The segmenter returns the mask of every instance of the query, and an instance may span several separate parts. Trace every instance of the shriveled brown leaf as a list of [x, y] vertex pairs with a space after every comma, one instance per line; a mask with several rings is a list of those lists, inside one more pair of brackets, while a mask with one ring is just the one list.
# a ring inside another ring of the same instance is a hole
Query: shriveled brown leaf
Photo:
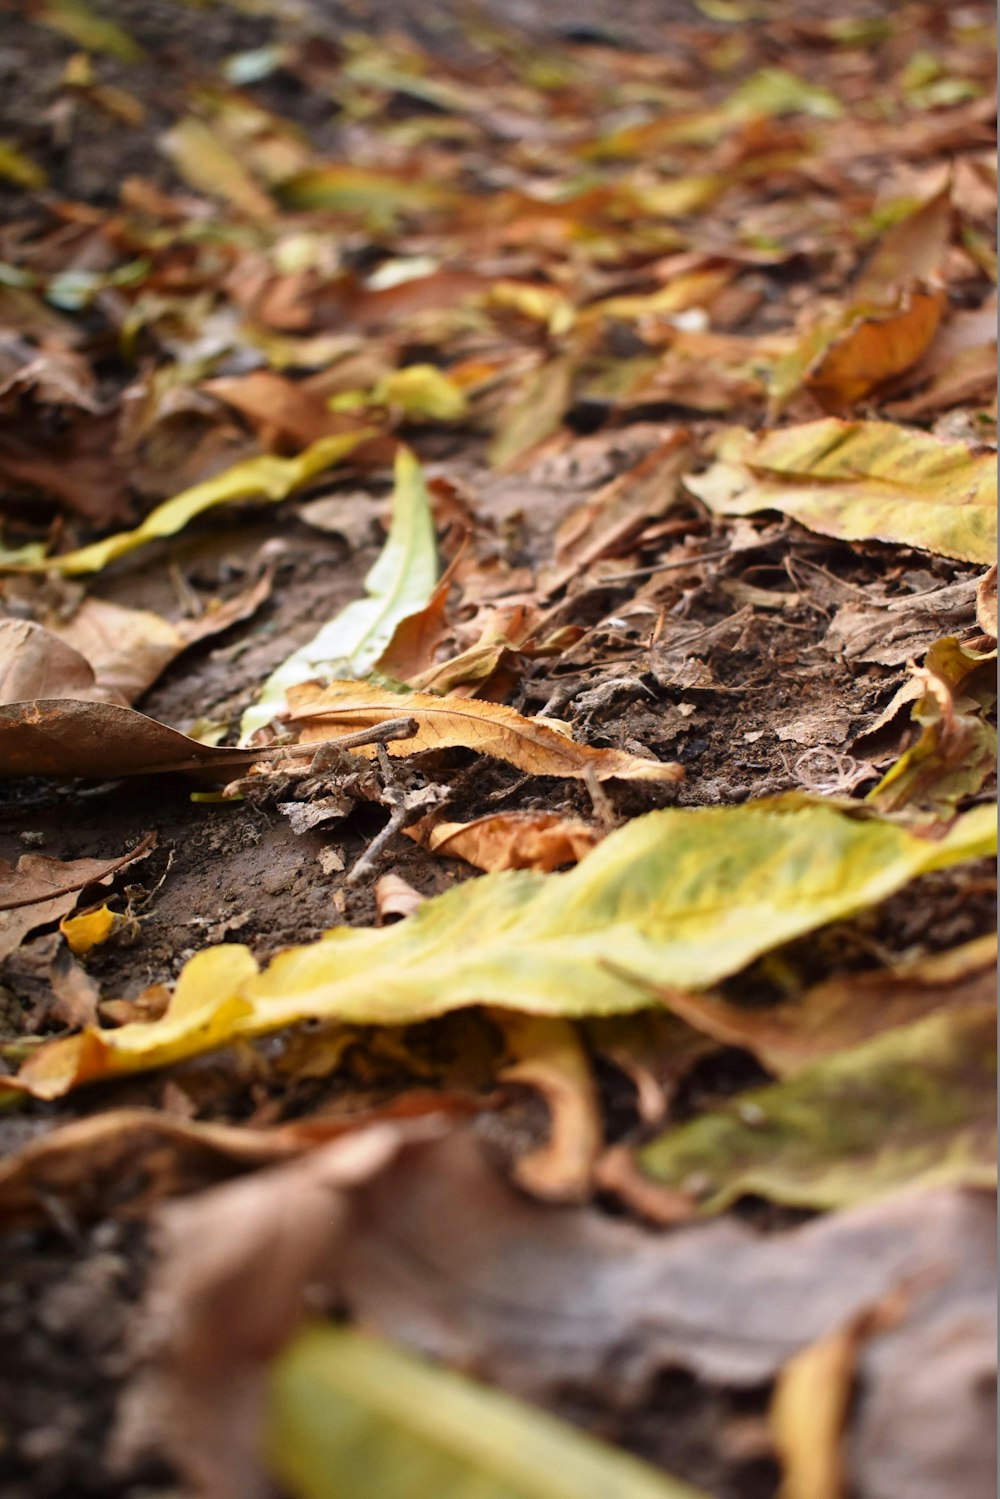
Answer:
[[580, 779], [594, 773], [598, 779], [654, 780], [677, 781], [684, 777], [680, 765], [644, 759], [620, 750], [594, 748], [578, 744], [546, 725], [525, 717], [508, 706], [467, 699], [444, 699], [421, 693], [397, 694], [367, 683], [335, 682], [324, 688], [308, 685], [289, 691], [290, 720], [301, 727], [301, 742], [309, 743], [336, 735], [340, 731], [373, 727], [404, 715], [415, 720], [419, 728], [412, 738], [397, 740], [387, 747], [394, 757], [427, 750], [463, 747], [499, 758], [529, 773]]
[[204, 773], [226, 781], [254, 759], [251, 752], [205, 745], [128, 707], [113, 703], [72, 698], [48, 698], [0, 705], [0, 774], [14, 776], [47, 775], [58, 777], [106, 777], [163, 772]]
[[824, 410], [834, 414], [845, 414], [860, 400], [915, 364], [930, 346], [940, 323], [946, 300], [941, 289], [916, 287], [902, 298], [899, 308], [890, 313], [861, 313], [827, 347], [805, 376], [804, 385]]
[[423, 902], [425, 897], [402, 877], [391, 872], [379, 877], [375, 884], [374, 892], [378, 922], [381, 926], [390, 918], [404, 918], [412, 914]]
[[289, 446], [296, 450], [342, 430], [345, 423], [330, 410], [325, 401], [305, 386], [268, 370], [255, 370], [245, 375], [220, 377], [207, 381], [201, 388], [238, 412], [246, 419], [268, 449], [283, 450]]
[[600, 834], [583, 822], [547, 812], [512, 812], [487, 815], [466, 823], [439, 821], [432, 816], [406, 831], [431, 852], [462, 859], [482, 870], [533, 869], [548, 872], [564, 865], [578, 862], [599, 840]]
[[984, 634], [990, 636], [995, 640], [997, 636], [997, 565], [995, 562], [977, 584], [975, 604], [977, 621]]

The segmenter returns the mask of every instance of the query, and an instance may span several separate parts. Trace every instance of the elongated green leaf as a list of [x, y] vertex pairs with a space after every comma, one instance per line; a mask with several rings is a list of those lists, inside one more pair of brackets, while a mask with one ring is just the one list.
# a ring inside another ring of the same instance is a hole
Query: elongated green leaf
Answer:
[[266, 454], [235, 465], [224, 472], [177, 495], [157, 507], [133, 530], [120, 532], [77, 550], [36, 561], [14, 561], [0, 554], [0, 571], [55, 571], [71, 577], [95, 572], [147, 542], [176, 534], [202, 513], [221, 504], [244, 500], [280, 501], [295, 489], [350, 454], [373, 431], [361, 430], [320, 439], [294, 458], [281, 458]]
[[961, 560], [990, 563], [996, 559], [996, 462], [994, 454], [976, 452], [963, 443], [943, 441], [926, 433], [885, 422], [847, 422], [834, 418], [756, 434], [735, 427], [727, 432], [718, 450], [718, 461], [704, 474], [686, 477], [684, 484], [718, 514], [745, 515], [768, 509], [779, 510], [820, 534], [853, 541], [870, 539], [903, 544]]
[[409, 450], [401, 447], [397, 452], [390, 532], [383, 549], [364, 581], [368, 597], [353, 602], [322, 627], [312, 640], [292, 654], [267, 680], [257, 701], [243, 715], [240, 726], [243, 742], [287, 708], [286, 691], [304, 681], [363, 676], [373, 669], [401, 620], [427, 606], [437, 580], [437, 558], [433, 519], [420, 465]]
[[286, 949], [261, 973], [248, 949], [232, 943], [204, 950], [185, 965], [169, 1008], [159, 1021], [85, 1032], [39, 1049], [14, 1084], [45, 1097], [57, 1096], [81, 1081], [158, 1066], [212, 1049], [238, 1036], [254, 1036], [314, 1017], [378, 1024], [404, 1024], [479, 1002], [550, 1015], [598, 1015], [642, 1009], [655, 1001], [649, 985], [705, 988], [783, 942], [885, 898], [918, 875], [991, 851], [997, 845], [993, 809], [976, 807], [936, 841], [919, 837], [893, 822], [856, 817], [837, 808], [795, 799], [729, 808], [675, 809], [646, 814], [613, 833], [570, 873], [549, 875], [520, 871], [486, 875], [427, 901], [407, 920], [383, 929], [336, 928], [315, 943]]
[[283, 1486], [296, 1499], [549, 1499], [696, 1499], [697, 1491], [537, 1409], [375, 1340], [330, 1325], [317, 1324], [303, 1331], [277, 1360], [271, 1375], [267, 1415], [270, 1461]]
[[833, 1056], [776, 1085], [739, 1096], [727, 1108], [670, 1131], [638, 1154], [640, 1170], [674, 1192], [689, 1193], [700, 1214], [716, 1213], [747, 1193], [802, 1207], [841, 1208], [906, 1186], [990, 1185], [995, 1178], [996, 1013], [993, 1004], [976, 1004], [888, 1031], [860, 1047]]

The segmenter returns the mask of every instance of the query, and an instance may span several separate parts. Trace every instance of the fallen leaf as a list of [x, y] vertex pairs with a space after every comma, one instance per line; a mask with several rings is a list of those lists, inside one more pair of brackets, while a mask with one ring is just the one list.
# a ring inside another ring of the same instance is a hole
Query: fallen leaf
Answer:
[[220, 377], [204, 382], [200, 388], [240, 413], [251, 425], [267, 448], [278, 448], [290, 443], [299, 449], [342, 432], [343, 420], [331, 413], [325, 402], [302, 382], [295, 382], [269, 370], [254, 370], [244, 375]]
[[680, 766], [670, 762], [661, 762], [614, 749], [597, 749], [578, 743], [538, 720], [527, 718], [508, 706], [470, 699], [444, 698], [418, 692], [403, 694], [365, 683], [333, 682], [325, 688], [304, 687], [289, 691], [290, 721], [301, 727], [300, 742], [310, 743], [341, 731], [371, 727], [401, 716], [412, 718], [418, 726], [415, 736], [387, 745], [390, 755], [399, 756], [434, 749], [464, 747], [505, 761], [531, 774], [583, 779], [592, 774], [603, 779], [677, 781], [684, 777]]
[[77, 650], [34, 621], [6, 618], [0, 620], [0, 704], [24, 704], [33, 700], [67, 696], [95, 702], [122, 702], [119, 693], [113, 688], [98, 684], [92, 666]]
[[653, 452], [601, 489], [562, 523], [555, 537], [555, 562], [552, 570], [541, 579], [547, 593], [556, 591], [596, 561], [624, 548], [649, 521], [661, 518], [675, 503], [681, 478], [691, 459], [691, 435], [683, 428], [674, 432]]
[[572, 871], [548, 876], [521, 870], [486, 876], [426, 901], [411, 918], [384, 929], [336, 928], [314, 944], [287, 948], [261, 973], [247, 948], [233, 943], [204, 949], [184, 965], [171, 1005], [161, 1020], [58, 1040], [40, 1048], [8, 1085], [52, 1098], [89, 1079], [157, 1067], [226, 1043], [318, 1017], [367, 1024], [406, 1024], [476, 1003], [565, 1017], [634, 1011], [650, 1005], [657, 986], [708, 987], [784, 942], [887, 897], [920, 874], [987, 853], [995, 847], [996, 820], [987, 806], [967, 813], [938, 841], [927, 840], [890, 821], [859, 819], [832, 806], [807, 804], [794, 796], [784, 810], [779, 803], [650, 812], [610, 835]]
[[995, 563], [979, 581], [976, 592], [976, 618], [983, 633], [997, 639], [997, 564]]
[[946, 1010], [988, 1002], [996, 991], [996, 936], [988, 935], [958, 947], [878, 970], [832, 978], [813, 986], [794, 999], [770, 1005], [740, 1006], [721, 997], [668, 989], [660, 990], [661, 1001], [677, 1016], [720, 1043], [751, 1051], [768, 1070], [779, 1076], [793, 1076], [816, 1061], [860, 1045], [884, 1032]]
[[424, 1491], [438, 1499], [459, 1499], [473, 1491], [483, 1499], [638, 1499], [699, 1499], [698, 1492], [631, 1456], [506, 1395], [361, 1334], [316, 1323], [300, 1332], [270, 1370], [267, 1410], [267, 1447], [271, 1467], [293, 1499], [328, 1499], [357, 1488], [359, 1479], [382, 1499], [404, 1499], [413, 1492], [413, 1474], [419, 1472]]
[[275, 215], [275, 203], [258, 184], [241, 160], [206, 122], [189, 115], [175, 123], [162, 137], [163, 148], [176, 170], [199, 192], [224, 201], [239, 212], [254, 220], [268, 220]]
[[425, 897], [404, 879], [395, 873], [388, 873], [379, 877], [375, 884], [374, 893], [378, 925], [385, 925], [388, 918], [401, 918], [409, 916], [423, 904]]
[[544, 812], [513, 812], [488, 815], [466, 823], [439, 821], [433, 816], [407, 829], [408, 834], [433, 853], [462, 859], [482, 870], [532, 869], [549, 872], [561, 866], [579, 862], [599, 841], [598, 833], [583, 822]]
[[436, 585], [438, 568], [434, 526], [422, 469], [408, 448], [399, 448], [396, 458], [391, 527], [384, 547], [364, 580], [367, 598], [356, 600], [323, 626], [311, 640], [288, 657], [267, 680], [259, 695], [240, 720], [241, 742], [285, 712], [290, 689], [312, 680], [328, 681], [339, 676], [363, 676], [373, 669], [402, 620], [426, 607]]
[[176, 496], [157, 507], [132, 531], [120, 532], [85, 547], [34, 563], [15, 564], [0, 558], [0, 571], [55, 571], [72, 577], [96, 571], [148, 541], [175, 535], [204, 511], [219, 505], [241, 500], [263, 500], [275, 503], [345, 457], [373, 433], [368, 429], [324, 438], [294, 458], [283, 459], [268, 455], [251, 458]]
[[944, 442], [928, 434], [883, 422], [846, 422], [831, 418], [794, 427], [753, 434], [737, 427], [727, 431], [718, 447], [718, 461], [703, 474], [685, 476], [685, 485], [718, 515], [747, 515], [769, 509], [781, 511], [818, 533], [851, 541], [871, 539], [911, 546], [956, 559], [989, 564], [996, 558], [996, 475], [993, 455], [975, 452], [963, 443]]
[[468, 399], [462, 388], [443, 371], [432, 365], [416, 363], [383, 375], [372, 390], [372, 402], [398, 408], [409, 421], [424, 419], [433, 422], [459, 422], [468, 412]]
[[813, 360], [801, 382], [824, 410], [835, 413], [844, 412], [917, 363], [930, 346], [938, 329], [946, 304], [946, 297], [941, 289], [917, 286], [905, 294], [894, 311], [855, 312], [844, 329], [831, 338], [823, 352]]
[[496, 1018], [510, 1058], [498, 1073], [499, 1082], [533, 1088], [543, 1097], [550, 1117], [546, 1142], [518, 1156], [513, 1167], [514, 1178], [525, 1190], [548, 1200], [566, 1202], [587, 1200], [592, 1190], [593, 1172], [604, 1140], [598, 1094], [582, 1035], [570, 1022], [546, 1017], [497, 1013]]
[[64, 917], [59, 924], [59, 929], [73, 954], [78, 956], [88, 953], [93, 947], [103, 944], [114, 932], [116, 924], [115, 914], [104, 904], [99, 907], [74, 916]]
[[501, 411], [489, 451], [489, 459], [492, 468], [503, 469], [511, 467], [559, 430], [571, 397], [574, 363], [568, 356], [555, 356], [538, 366], [521, 381], [509, 403]]
[[14, 776], [107, 777], [164, 772], [219, 772], [218, 779], [230, 779], [253, 759], [253, 752], [204, 744], [127, 707], [108, 702], [58, 698], [8, 703], [0, 706], [0, 774]]
[[865, 798], [886, 814], [903, 810], [946, 820], [953, 815], [962, 801], [976, 794], [996, 771], [997, 747], [996, 731], [984, 714], [996, 701], [996, 651], [985, 654], [968, 649], [952, 636], [932, 645], [921, 667], [911, 669], [916, 698], [911, 715], [921, 734]]
[[908, 1026], [889, 1030], [862, 1045], [813, 1064], [789, 1079], [739, 1096], [727, 1110], [709, 1113], [670, 1131], [636, 1153], [640, 1172], [667, 1193], [677, 1217], [718, 1213], [747, 1193], [803, 1208], [842, 1208], [904, 1188], [952, 1185], [989, 1187], [995, 1179], [995, 1001], [933, 1015]]
[[47, 855], [23, 854], [14, 868], [0, 860], [0, 957], [5, 957], [15, 950], [31, 931], [59, 920], [76, 905], [81, 891], [91, 884], [106, 884], [121, 869], [148, 854], [155, 845], [155, 835], [150, 835], [125, 855], [113, 860], [88, 858], [65, 861]]

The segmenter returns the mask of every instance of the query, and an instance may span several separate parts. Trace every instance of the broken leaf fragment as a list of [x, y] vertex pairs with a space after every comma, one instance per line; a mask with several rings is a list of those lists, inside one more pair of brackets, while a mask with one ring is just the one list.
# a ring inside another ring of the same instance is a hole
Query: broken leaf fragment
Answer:
[[71, 951], [76, 956], [84, 955], [94, 947], [105, 943], [115, 930], [116, 916], [106, 903], [98, 907], [74, 916], [65, 917], [60, 921], [59, 928]]
[[297, 650], [270, 675], [256, 701], [244, 713], [240, 723], [241, 743], [285, 711], [289, 689], [311, 680], [328, 681], [333, 677], [363, 676], [373, 669], [402, 620], [426, 608], [438, 578], [435, 530], [422, 469], [410, 450], [401, 447], [396, 455], [391, 526], [384, 547], [364, 580], [367, 597], [355, 601], [326, 623], [308, 643]]
[[480, 1003], [554, 1016], [604, 1015], [639, 1010], [655, 1003], [656, 986], [708, 987], [784, 942], [885, 898], [919, 875], [988, 853], [997, 845], [992, 809], [975, 807], [938, 840], [925, 839], [892, 822], [794, 799], [728, 808], [678, 809], [649, 813], [611, 834], [573, 870], [562, 874], [510, 871], [481, 877], [426, 901], [410, 918], [384, 929], [337, 928], [312, 944], [286, 948], [261, 972], [246, 948], [234, 944], [205, 949], [187, 962], [163, 1019], [83, 1034], [43, 1046], [25, 1065], [13, 1085], [42, 1097], [57, 1097], [80, 1082], [154, 1067], [308, 1019], [321, 1018], [368, 1024], [404, 1024]]
[[314, 1324], [303, 1330], [281, 1353], [270, 1370], [267, 1410], [267, 1448], [273, 1470], [293, 1499], [337, 1499], [343, 1495], [377, 1494], [380, 1499], [411, 1499], [415, 1474], [420, 1474], [420, 1494], [442, 1499], [580, 1499], [699, 1499], [695, 1490], [539, 1410], [383, 1342], [330, 1324]]
[[747, 1193], [788, 1205], [820, 1209], [844, 1208], [902, 1188], [954, 1185], [990, 1187], [995, 1180], [996, 1012], [993, 1002], [930, 1016], [817, 1063], [778, 1084], [738, 1096], [728, 1107], [671, 1130], [636, 1154], [640, 1170], [674, 1197], [688, 1198], [690, 1214], [702, 1216], [719, 1212]]
[[886, 422], [828, 419], [755, 434], [740, 428], [728, 429], [717, 448], [717, 461], [704, 473], [685, 477], [686, 487], [719, 515], [747, 515], [770, 509], [781, 511], [815, 532], [849, 541], [876, 540], [910, 546], [960, 560], [988, 564], [996, 559], [996, 457], [959, 442], [946, 442], [927, 433]]

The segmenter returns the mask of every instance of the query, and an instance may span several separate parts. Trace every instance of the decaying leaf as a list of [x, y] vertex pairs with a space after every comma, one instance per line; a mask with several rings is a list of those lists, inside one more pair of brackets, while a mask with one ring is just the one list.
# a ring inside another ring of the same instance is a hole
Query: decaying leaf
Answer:
[[987, 636], [997, 639], [997, 566], [995, 562], [977, 584], [976, 599], [976, 617], [980, 627]]
[[593, 748], [576, 742], [548, 725], [526, 717], [504, 705], [470, 699], [444, 698], [421, 692], [398, 693], [366, 683], [334, 682], [325, 688], [301, 688], [289, 690], [290, 720], [301, 728], [300, 741], [306, 744], [349, 730], [373, 727], [401, 716], [411, 717], [418, 726], [413, 738], [397, 740], [389, 747], [391, 755], [400, 756], [433, 749], [468, 748], [505, 761], [531, 774], [583, 779], [592, 774], [600, 780], [616, 778], [640, 781], [676, 781], [684, 778], [680, 765], [640, 757], [621, 750]]
[[994, 1119], [996, 1072], [995, 1001], [932, 1015], [911, 1025], [890, 1030], [863, 1045], [811, 1065], [785, 1081], [739, 1096], [727, 1110], [704, 1115], [667, 1133], [637, 1153], [640, 1170], [669, 1194], [670, 1213], [706, 1215], [718, 1212], [746, 1193], [801, 1207], [841, 1208], [906, 1187], [951, 1185], [990, 1187], [997, 1173]]
[[311, 680], [329, 681], [332, 677], [363, 676], [373, 669], [402, 620], [426, 607], [437, 583], [437, 554], [433, 521], [421, 467], [408, 449], [400, 447], [396, 458], [391, 527], [383, 550], [365, 578], [366, 597], [347, 606], [271, 674], [254, 704], [246, 710], [241, 721], [242, 743], [285, 711], [289, 689]]
[[251, 752], [207, 745], [125, 706], [108, 702], [58, 698], [8, 703], [0, 707], [0, 773], [12, 776], [105, 777], [171, 771], [194, 773], [219, 771], [217, 779], [230, 779], [247, 763]]
[[996, 988], [996, 937], [988, 935], [955, 948], [882, 969], [829, 979], [812, 987], [794, 999], [766, 1006], [740, 1006], [727, 1001], [720, 995], [703, 995], [665, 988], [659, 995], [672, 1012], [717, 1041], [751, 1051], [768, 1070], [780, 1076], [792, 1076], [818, 1060], [857, 1046], [878, 1035], [944, 1010], [988, 1003]]
[[513, 1173], [520, 1185], [537, 1196], [556, 1201], [583, 1201], [590, 1196], [594, 1168], [604, 1139], [598, 1094], [587, 1053], [579, 1031], [571, 1023], [558, 1019], [498, 1012], [496, 1017], [509, 1058], [498, 1075], [501, 1082], [529, 1087], [541, 1093], [549, 1112], [549, 1132], [545, 1143], [518, 1157]]
[[786, 808], [774, 802], [731, 808], [660, 811], [638, 818], [612, 834], [573, 871], [548, 876], [520, 870], [490, 875], [425, 902], [411, 918], [385, 929], [336, 928], [315, 944], [285, 949], [262, 973], [247, 948], [232, 943], [204, 950], [186, 963], [164, 1018], [51, 1042], [30, 1058], [13, 1085], [51, 1098], [86, 1080], [158, 1066], [310, 1018], [386, 1024], [407, 1023], [480, 1002], [557, 1017], [640, 1010], [654, 999], [653, 986], [708, 987], [779, 944], [890, 895], [916, 876], [989, 852], [995, 846], [996, 820], [985, 806], [966, 814], [937, 842], [921, 838], [893, 822], [858, 818], [832, 806], [806, 805], [794, 797]]
[[0, 561], [0, 571], [55, 571], [71, 577], [95, 572], [148, 541], [174, 535], [202, 513], [218, 505], [244, 500], [278, 501], [348, 455], [373, 433], [365, 429], [321, 439], [296, 457], [286, 459], [263, 455], [243, 462], [173, 497], [152, 511], [135, 530], [121, 532], [71, 552], [33, 562]]
[[994, 456], [955, 442], [945, 442], [926, 433], [885, 422], [845, 422], [832, 418], [795, 427], [756, 434], [730, 428], [718, 446], [718, 460], [705, 474], [686, 476], [685, 485], [719, 515], [746, 515], [769, 509], [782, 511], [813, 531], [847, 540], [877, 540], [911, 546], [961, 560], [990, 564], [996, 553], [996, 473]]
[[551, 813], [514, 812], [491, 814], [464, 824], [439, 820], [432, 815], [406, 831], [432, 853], [463, 859], [481, 870], [531, 869], [549, 872], [562, 866], [579, 862], [599, 841], [599, 835], [585, 823]]
[[958, 640], [950, 636], [930, 647], [922, 667], [912, 669], [912, 685], [916, 690], [911, 720], [920, 728], [920, 736], [865, 798], [885, 813], [905, 809], [935, 817], [950, 818], [963, 800], [976, 794], [996, 771], [997, 744], [996, 731], [983, 712], [996, 702], [996, 651], [983, 654], [964, 648]]

